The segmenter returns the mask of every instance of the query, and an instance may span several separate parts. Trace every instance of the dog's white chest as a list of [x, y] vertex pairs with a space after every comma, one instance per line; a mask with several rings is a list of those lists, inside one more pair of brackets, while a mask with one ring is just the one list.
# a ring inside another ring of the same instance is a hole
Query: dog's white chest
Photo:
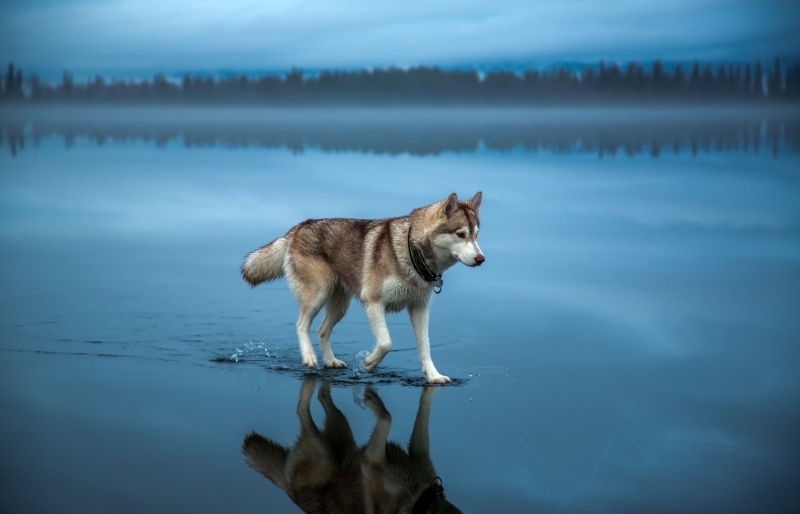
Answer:
[[394, 312], [404, 309], [410, 304], [415, 303], [424, 296], [423, 292], [420, 288], [394, 277], [389, 277], [384, 280], [382, 291], [383, 302], [387, 311]]

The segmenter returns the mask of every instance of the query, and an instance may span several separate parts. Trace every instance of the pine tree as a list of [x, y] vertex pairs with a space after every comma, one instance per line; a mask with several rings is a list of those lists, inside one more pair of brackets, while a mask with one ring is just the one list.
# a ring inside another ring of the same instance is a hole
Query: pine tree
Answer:
[[779, 57], [776, 56], [774, 62], [774, 67], [773, 71], [768, 78], [768, 96], [772, 98], [779, 98], [782, 96], [783, 82], [781, 66]]
[[749, 97], [753, 91], [753, 77], [752, 75], [751, 64], [747, 63], [745, 67], [744, 80], [743, 78], [742, 90], [744, 95]]
[[18, 68], [16, 72], [14, 89], [16, 97], [21, 98], [23, 95], [23, 75], [22, 70]]
[[760, 98], [764, 96], [763, 87], [763, 74], [762, 65], [759, 59], [756, 64], [753, 81], [753, 90], [756, 97]]
[[693, 64], [692, 70], [689, 83], [690, 89], [696, 95], [701, 89], [700, 66], [699, 61], [695, 60]]
[[16, 83], [15, 78], [15, 68], [13, 62], [9, 62], [6, 75], [5, 82], [5, 96], [9, 98], [15, 96], [15, 87]]

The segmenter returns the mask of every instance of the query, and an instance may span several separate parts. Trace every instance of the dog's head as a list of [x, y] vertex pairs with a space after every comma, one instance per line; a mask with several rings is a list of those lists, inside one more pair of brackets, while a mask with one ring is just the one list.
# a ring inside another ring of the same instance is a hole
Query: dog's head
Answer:
[[466, 201], [459, 201], [456, 193], [452, 193], [448, 198], [438, 204], [436, 220], [436, 227], [432, 240], [433, 246], [440, 250], [448, 252], [457, 260], [469, 266], [479, 266], [486, 260], [477, 242], [477, 238], [480, 224], [479, 211], [482, 199], [482, 192], [478, 191], [472, 198]]

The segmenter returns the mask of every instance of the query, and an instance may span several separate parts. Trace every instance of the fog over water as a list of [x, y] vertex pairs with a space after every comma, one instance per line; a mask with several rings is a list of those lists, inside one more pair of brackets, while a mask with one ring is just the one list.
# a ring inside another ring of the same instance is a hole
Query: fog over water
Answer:
[[374, 153], [425, 155], [447, 152], [472, 152], [481, 148], [504, 151], [515, 148], [559, 153], [622, 154], [634, 155], [645, 152], [657, 158], [661, 153], [762, 152], [773, 154], [800, 151], [800, 107], [776, 105], [731, 108], [688, 106], [645, 108], [400, 108], [320, 109], [121, 107], [52, 107], [6, 108], [0, 118], [4, 143], [13, 154], [47, 136], [59, 136], [69, 147], [76, 137], [87, 137], [99, 144], [117, 141], [149, 141], [161, 146], [176, 141], [186, 146], [267, 147], [287, 147], [294, 151], [317, 147], [325, 151], [354, 151]]

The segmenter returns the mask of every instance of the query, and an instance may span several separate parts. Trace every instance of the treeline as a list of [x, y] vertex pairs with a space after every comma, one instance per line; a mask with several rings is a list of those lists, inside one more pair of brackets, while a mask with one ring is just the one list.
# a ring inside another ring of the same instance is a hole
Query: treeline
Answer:
[[633, 62], [623, 65], [601, 62], [596, 66], [575, 70], [565, 67], [546, 70], [530, 70], [520, 73], [503, 70], [483, 74], [465, 70], [445, 70], [435, 67], [394, 68], [356, 71], [324, 71], [312, 77], [297, 68], [287, 74], [262, 76], [232, 75], [222, 78], [187, 74], [179, 81], [170, 80], [162, 73], [149, 80], [108, 80], [99, 76], [85, 82], [77, 82], [66, 71], [60, 83], [45, 83], [34, 74], [27, 76], [11, 62], [3, 79], [2, 99], [6, 101], [46, 103], [51, 102], [207, 104], [255, 103], [269, 105], [372, 104], [458, 104], [674, 103], [800, 102], [800, 59], [786, 66], [777, 57], [767, 70], [760, 62], [713, 65], [696, 61], [685, 70], [680, 64], [668, 69], [658, 59], [646, 66]]

